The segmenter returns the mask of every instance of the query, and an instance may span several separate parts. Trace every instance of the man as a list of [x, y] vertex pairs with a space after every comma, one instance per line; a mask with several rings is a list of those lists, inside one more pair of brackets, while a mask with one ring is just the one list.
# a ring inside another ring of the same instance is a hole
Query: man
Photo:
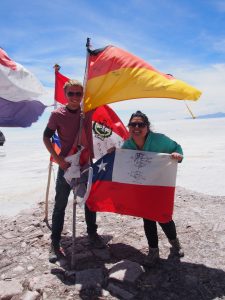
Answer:
[[[56, 183], [56, 190], [55, 203], [52, 218], [52, 223], [51, 246], [49, 260], [50, 262], [54, 262], [61, 256], [60, 247], [60, 241], [63, 228], [65, 211], [68, 201], [68, 199], [71, 189], [70, 185], [66, 181], [64, 177], [64, 172], [69, 168], [70, 164], [65, 161], [65, 157], [71, 154], [71, 149], [77, 144], [79, 132], [81, 113], [80, 105], [83, 94], [83, 86], [78, 80], [70, 80], [64, 84], [64, 93], [69, 103], [64, 107], [60, 107], [52, 112], [46, 128], [44, 132], [43, 140], [47, 149], [58, 164], [59, 168]], [[96, 213], [89, 210], [87, 206], [85, 206], [85, 218], [87, 226], [87, 231], [90, 242], [94, 248], [103, 248], [104, 244], [97, 232], [96, 217]], [[83, 123], [81, 143], [89, 153], [89, 157], [93, 158], [92, 123], [92, 112], [88, 112], [85, 116]], [[59, 155], [55, 152], [51, 142], [51, 138], [56, 130], [58, 134], [61, 144], [61, 151]]]

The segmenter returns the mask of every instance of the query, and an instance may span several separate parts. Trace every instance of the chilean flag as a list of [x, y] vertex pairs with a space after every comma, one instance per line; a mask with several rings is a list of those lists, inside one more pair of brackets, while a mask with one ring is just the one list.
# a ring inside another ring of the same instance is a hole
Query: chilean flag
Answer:
[[33, 122], [37, 121], [39, 117], [43, 112], [46, 107], [43, 103], [37, 100], [40, 95], [44, 94], [44, 88], [35, 76], [27, 70], [21, 65], [17, 63], [10, 59], [6, 52], [0, 47], [0, 127], [29, 127]]
[[177, 165], [177, 161], [172, 159], [169, 154], [122, 149], [117, 149], [114, 153], [107, 154], [97, 161], [93, 166], [93, 175], [92, 184], [88, 198], [86, 203], [91, 211], [111, 212], [140, 217], [164, 223], [169, 222], [172, 218], [174, 203], [174, 198], [176, 181]]

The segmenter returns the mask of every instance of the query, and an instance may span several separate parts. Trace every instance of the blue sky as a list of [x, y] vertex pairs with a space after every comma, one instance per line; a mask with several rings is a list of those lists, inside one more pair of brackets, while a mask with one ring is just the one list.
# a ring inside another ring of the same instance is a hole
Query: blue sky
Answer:
[[[0, 21], [0, 46], [5, 49], [11, 58], [20, 63], [35, 74], [48, 90], [48, 95], [43, 98], [43, 102], [50, 104], [53, 100], [54, 75], [52, 66], [57, 62], [61, 67], [61, 72], [66, 76], [83, 80], [86, 57], [85, 43], [88, 36], [94, 49], [110, 44], [121, 47], [145, 60], [160, 71], [173, 74], [175, 77], [185, 81], [201, 90], [203, 94], [198, 102], [187, 102], [191, 109], [196, 116], [203, 114], [224, 111], [225, 85], [225, 0], [160, 0], [156, 1], [148, 0], [116, 0], [112, 1], [106, 0], [93, 1], [89, 0], [40, 0], [36, 1], [18, 0], [1, 0]], [[168, 99], [144, 99], [139, 100], [122, 102], [112, 105], [121, 118], [126, 120], [133, 111], [140, 109], [146, 112], [152, 120], [182, 118], [189, 117], [184, 102]]]

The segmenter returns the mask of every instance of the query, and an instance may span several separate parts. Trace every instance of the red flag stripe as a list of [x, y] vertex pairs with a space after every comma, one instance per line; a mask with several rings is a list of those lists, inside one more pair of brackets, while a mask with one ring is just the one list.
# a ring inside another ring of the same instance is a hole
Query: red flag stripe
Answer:
[[152, 186], [134, 185], [108, 181], [96, 181], [92, 186], [90, 195], [87, 201], [87, 205], [92, 211], [111, 212], [140, 217], [164, 223], [169, 222], [172, 218], [174, 203], [174, 199], [175, 187]]
[[[154, 68], [143, 60], [128, 52], [122, 49], [112, 46], [108, 46], [101, 51], [99, 51], [97, 55], [90, 55], [89, 63], [90, 67], [89, 66], [88, 80], [99, 76], [104, 75], [109, 72], [115, 71], [122, 68], [143, 68], [148, 69], [160, 74], [168, 79], [175, 79], [170, 75], [161, 73]], [[97, 63], [97, 67], [93, 66]]]

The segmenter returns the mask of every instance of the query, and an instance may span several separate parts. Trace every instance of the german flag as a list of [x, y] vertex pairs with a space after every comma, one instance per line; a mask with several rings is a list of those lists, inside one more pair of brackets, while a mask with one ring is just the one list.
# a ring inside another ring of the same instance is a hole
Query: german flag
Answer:
[[99, 106], [129, 99], [146, 98], [171, 98], [179, 100], [196, 100], [200, 97], [201, 92], [188, 84], [173, 77], [172, 75], [159, 72], [143, 60], [119, 48], [111, 45], [101, 49], [89, 50], [88, 67], [84, 100], [84, 111], [89, 111]]

